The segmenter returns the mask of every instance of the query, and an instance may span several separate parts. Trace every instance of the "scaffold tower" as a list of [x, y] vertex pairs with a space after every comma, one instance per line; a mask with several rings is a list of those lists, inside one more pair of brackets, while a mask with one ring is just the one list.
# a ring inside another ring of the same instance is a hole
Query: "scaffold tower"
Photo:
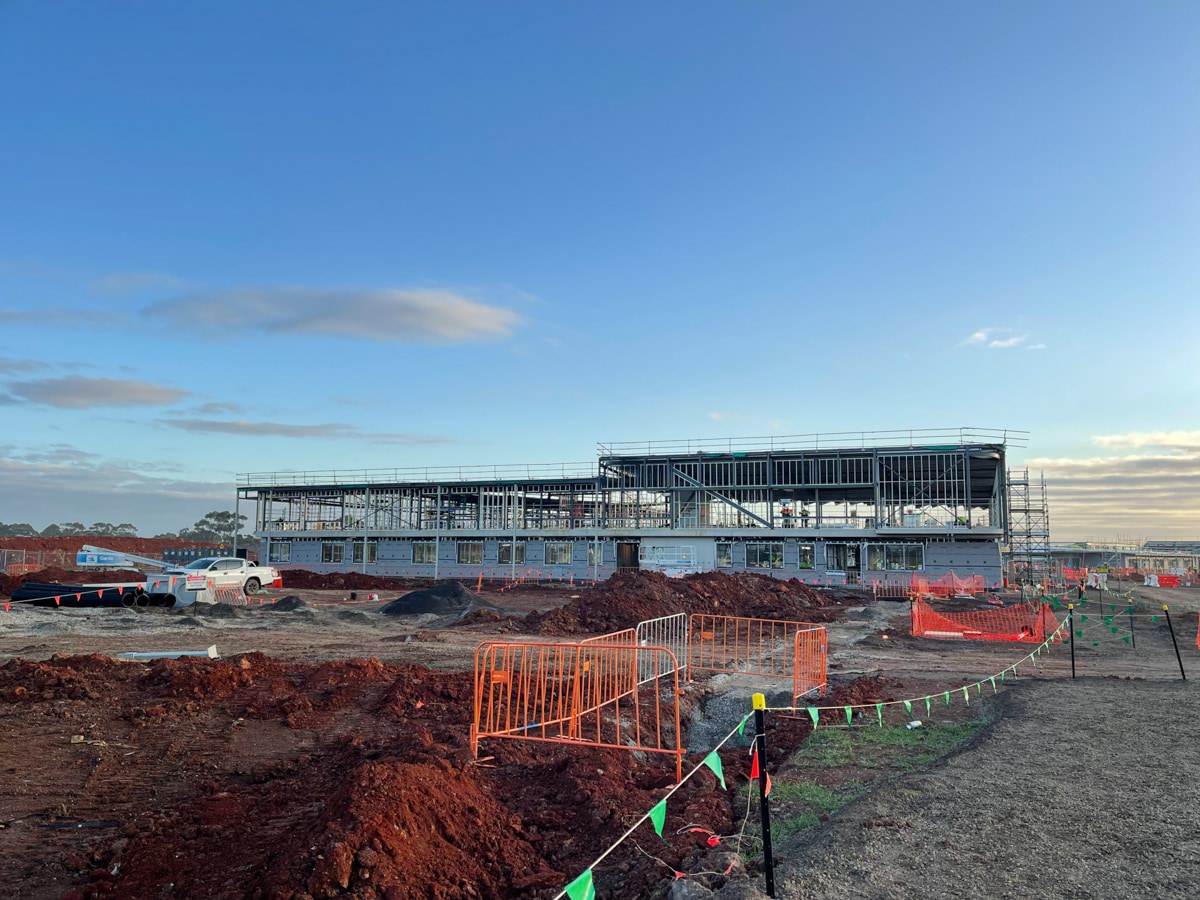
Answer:
[[1050, 531], [1046, 484], [1044, 472], [1032, 478], [1027, 468], [1022, 470], [1010, 469], [1008, 473], [1009, 531], [1008, 575], [1011, 582], [1026, 581], [1036, 583], [1051, 574], [1051, 560], [1049, 551]]

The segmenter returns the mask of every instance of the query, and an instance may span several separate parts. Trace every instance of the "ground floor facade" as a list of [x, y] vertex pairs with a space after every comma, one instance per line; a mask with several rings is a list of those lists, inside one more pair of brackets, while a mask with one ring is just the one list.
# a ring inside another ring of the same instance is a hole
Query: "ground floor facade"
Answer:
[[980, 575], [988, 588], [1002, 585], [1002, 565], [998, 542], [990, 540], [903, 540], [784, 537], [775, 533], [765, 537], [725, 536], [680, 537], [545, 535], [502, 538], [494, 536], [362, 537], [325, 535], [282, 540], [262, 539], [259, 559], [285, 572], [290, 568], [321, 572], [352, 572], [391, 577], [486, 579], [549, 578], [580, 581], [603, 580], [620, 570], [643, 569], [677, 576], [706, 571], [753, 572], [782, 579], [795, 578], [816, 584], [904, 584], [916, 576], [932, 580], [953, 573], [961, 577]]

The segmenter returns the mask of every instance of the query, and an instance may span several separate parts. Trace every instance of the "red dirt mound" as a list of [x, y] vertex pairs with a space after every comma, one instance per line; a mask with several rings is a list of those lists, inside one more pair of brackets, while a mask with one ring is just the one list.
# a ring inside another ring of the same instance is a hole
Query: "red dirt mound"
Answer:
[[803, 621], [829, 621], [838, 616], [837, 610], [825, 608], [831, 604], [819, 591], [794, 579], [783, 581], [755, 574], [702, 573], [681, 578], [669, 578], [659, 573], [636, 572], [618, 574], [592, 588], [582, 589], [578, 598], [562, 608], [528, 615], [526, 622], [532, 632], [556, 636], [587, 632], [607, 632], [635, 626], [639, 621], [681, 612], [782, 619], [791, 618]]
[[353, 572], [333, 573], [318, 573], [301, 569], [287, 569], [282, 571], [285, 588], [293, 589], [334, 589], [367, 590], [372, 589], [399, 590], [410, 589], [416, 583], [407, 579], [382, 577]]
[[[115, 551], [151, 557], [155, 557], [167, 548], [178, 547], [207, 547], [211, 544], [172, 539], [133, 538], [93, 535], [79, 535], [60, 537], [8, 537], [0, 538], [0, 545], [7, 550], [18, 550], [50, 552], [55, 551], [73, 554], [81, 550], [84, 544], [100, 546]], [[251, 546], [255, 543], [250, 539]]]

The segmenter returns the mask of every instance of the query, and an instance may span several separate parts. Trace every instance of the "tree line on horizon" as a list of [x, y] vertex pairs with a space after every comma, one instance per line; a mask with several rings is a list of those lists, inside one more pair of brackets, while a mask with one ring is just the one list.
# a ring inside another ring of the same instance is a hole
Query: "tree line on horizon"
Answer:
[[[140, 536], [137, 527], [130, 523], [116, 523], [97, 522], [89, 526], [78, 522], [67, 522], [50, 525], [40, 531], [26, 523], [7, 524], [0, 522], [0, 537], [30, 538], [43, 537], [108, 537], [135, 538]], [[156, 534], [153, 539], [175, 540], [216, 544], [232, 542], [235, 532], [240, 534], [247, 517], [224, 511], [213, 511], [208, 513], [189, 528], [183, 528], [178, 531]]]

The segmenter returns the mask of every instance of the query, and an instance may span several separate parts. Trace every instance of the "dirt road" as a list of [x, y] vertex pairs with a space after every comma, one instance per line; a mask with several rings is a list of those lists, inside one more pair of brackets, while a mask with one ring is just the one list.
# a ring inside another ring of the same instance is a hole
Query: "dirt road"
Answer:
[[[1138, 682], [1086, 679], [1075, 681], [1030, 681], [995, 698], [997, 720], [975, 743], [929, 772], [899, 776], [837, 814], [826, 826], [780, 847], [779, 897], [874, 898], [937, 896], [1004, 898], [1044, 897], [1107, 898], [1195, 896], [1200, 879], [1200, 834], [1194, 824], [1200, 800], [1200, 693], [1191, 682]], [[728, 900], [764, 898], [760, 880], [732, 883], [718, 894]]]

